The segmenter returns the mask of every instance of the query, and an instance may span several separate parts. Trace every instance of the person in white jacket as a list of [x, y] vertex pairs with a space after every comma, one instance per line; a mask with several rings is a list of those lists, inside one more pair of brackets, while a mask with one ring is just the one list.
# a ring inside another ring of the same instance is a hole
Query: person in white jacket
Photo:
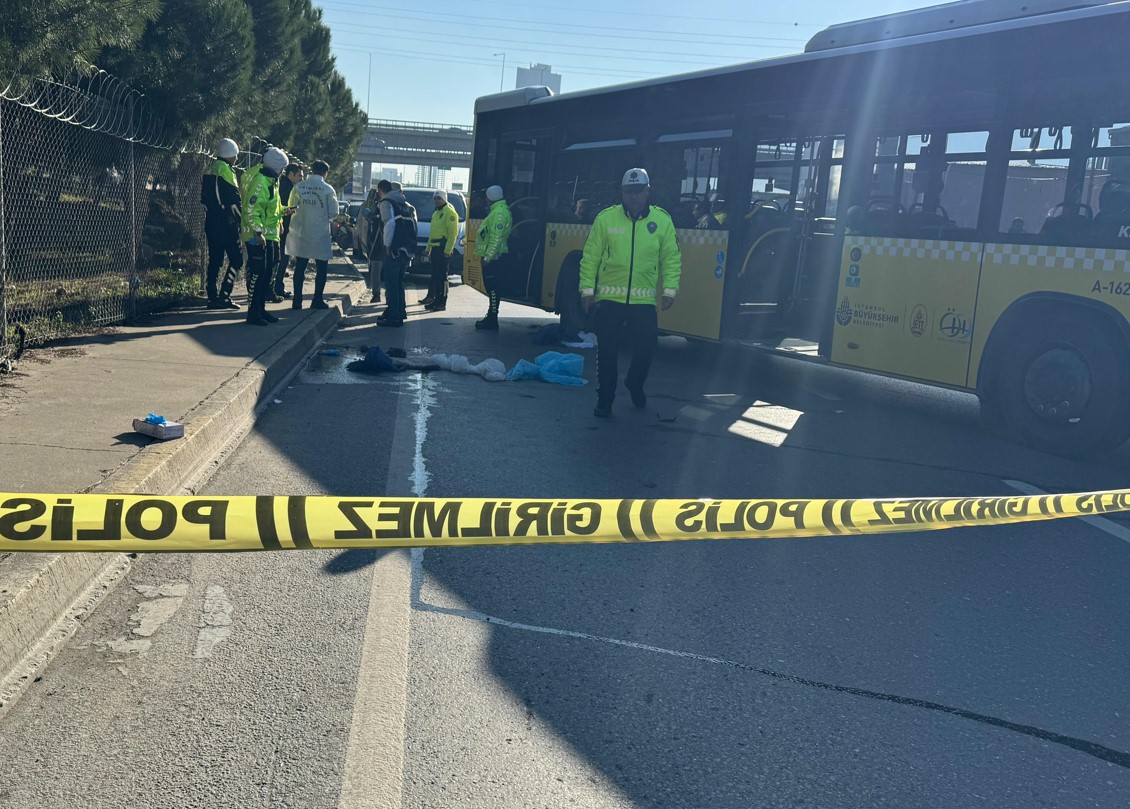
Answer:
[[330, 232], [330, 223], [337, 214], [338, 208], [335, 189], [324, 180], [330, 169], [325, 161], [315, 160], [311, 167], [311, 176], [295, 185], [288, 201], [288, 207], [294, 211], [286, 244], [286, 253], [296, 259], [293, 280], [292, 309], [301, 309], [306, 267], [311, 259], [315, 262], [316, 274], [311, 309], [329, 309], [323, 298], [329, 261], [332, 256], [332, 244]]

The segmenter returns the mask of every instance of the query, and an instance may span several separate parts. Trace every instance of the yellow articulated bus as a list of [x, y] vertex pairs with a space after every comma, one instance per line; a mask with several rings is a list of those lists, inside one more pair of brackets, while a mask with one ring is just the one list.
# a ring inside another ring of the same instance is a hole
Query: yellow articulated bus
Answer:
[[[669, 211], [678, 229], [685, 270], [677, 304], [659, 317], [664, 332], [733, 343], [978, 393], [986, 416], [1019, 439], [1054, 453], [1079, 454], [1117, 447], [1130, 435], [1130, 58], [1130, 4], [1050, 0], [977, 0], [826, 28], [800, 55], [556, 97], [543, 88], [526, 88], [477, 100], [472, 186], [503, 185], [515, 217], [509, 256], [499, 282], [502, 298], [559, 312], [567, 325], [583, 324], [578, 289], [579, 257], [595, 213], [619, 202], [619, 182], [627, 167], [643, 166], [652, 178], [651, 202]], [[472, 253], [477, 220], [467, 227], [466, 280], [482, 290], [481, 268]]]

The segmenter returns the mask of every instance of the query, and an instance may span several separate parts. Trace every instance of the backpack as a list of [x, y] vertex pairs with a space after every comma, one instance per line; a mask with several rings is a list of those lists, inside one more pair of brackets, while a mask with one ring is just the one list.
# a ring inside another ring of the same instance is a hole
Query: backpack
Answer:
[[415, 252], [417, 245], [418, 227], [416, 210], [411, 204], [402, 201], [389, 199], [395, 217], [395, 227], [391, 251], [397, 253], [404, 251], [411, 253]]

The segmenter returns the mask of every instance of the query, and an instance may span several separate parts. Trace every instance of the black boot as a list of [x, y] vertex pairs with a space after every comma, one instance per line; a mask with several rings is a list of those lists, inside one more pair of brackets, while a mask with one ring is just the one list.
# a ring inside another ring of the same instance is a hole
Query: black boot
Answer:
[[490, 290], [489, 297], [490, 302], [487, 315], [482, 320], [475, 322], [475, 328], [482, 330], [498, 330], [498, 315], [500, 300], [497, 290]]
[[326, 278], [325, 274], [319, 271], [315, 278], [314, 289], [314, 297], [310, 308], [317, 309], [327, 309], [330, 307], [324, 301], [323, 296], [326, 283]]
[[249, 300], [246, 323], [263, 326], [270, 324], [270, 320], [266, 317], [265, 304], [269, 291], [270, 278], [261, 278], [249, 273], [248, 280], [248, 290]]

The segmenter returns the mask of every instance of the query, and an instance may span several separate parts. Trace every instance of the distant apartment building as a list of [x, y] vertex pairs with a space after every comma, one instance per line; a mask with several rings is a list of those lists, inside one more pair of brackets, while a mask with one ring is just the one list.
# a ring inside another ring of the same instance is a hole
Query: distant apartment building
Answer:
[[517, 67], [516, 88], [535, 86], [545, 86], [551, 89], [555, 95], [561, 93], [561, 75], [552, 72], [552, 66], [538, 63], [532, 65], [528, 68]]

